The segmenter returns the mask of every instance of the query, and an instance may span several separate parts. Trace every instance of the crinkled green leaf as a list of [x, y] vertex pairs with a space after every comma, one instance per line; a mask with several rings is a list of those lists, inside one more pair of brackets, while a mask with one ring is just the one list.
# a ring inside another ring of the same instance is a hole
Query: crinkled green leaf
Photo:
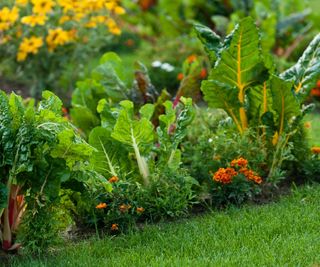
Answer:
[[305, 95], [309, 93], [309, 92], [314, 86], [317, 80], [320, 79], [320, 34], [318, 34], [311, 42], [300, 58], [296, 64], [281, 74], [280, 77], [286, 80], [294, 80], [294, 90], [296, 94], [301, 95], [299, 94]]
[[220, 38], [221, 37], [216, 34], [209, 28], [203, 25], [199, 24], [195, 24], [194, 27], [198, 37], [203, 44], [207, 53], [208, 53], [212, 65], [213, 65], [217, 58], [217, 53], [221, 52], [220, 51], [221, 45]]
[[43, 91], [42, 94], [42, 99], [39, 104], [38, 110], [40, 111], [44, 109], [46, 109], [50, 110], [55, 113], [60, 114], [61, 114], [62, 106], [62, 101], [53, 93], [49, 91]]
[[67, 165], [70, 169], [74, 169], [76, 167], [80, 167], [83, 163], [83, 161], [86, 161], [93, 152], [93, 148], [83, 140], [80, 137], [76, 136], [73, 130], [68, 129], [63, 131], [58, 134], [58, 143], [52, 150], [50, 154], [54, 158], [60, 158], [65, 160]]

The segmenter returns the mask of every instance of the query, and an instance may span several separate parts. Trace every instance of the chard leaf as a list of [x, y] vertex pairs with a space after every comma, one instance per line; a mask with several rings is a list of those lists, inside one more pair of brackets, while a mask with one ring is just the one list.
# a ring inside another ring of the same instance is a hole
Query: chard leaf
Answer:
[[106, 177], [113, 176], [120, 176], [119, 170], [124, 166], [127, 166], [128, 158], [126, 150], [120, 143], [111, 138], [110, 130], [102, 127], [95, 127], [91, 132], [89, 136], [89, 144], [96, 149], [91, 155], [90, 162], [94, 170], [100, 173]]
[[300, 58], [296, 64], [281, 74], [280, 77], [286, 80], [294, 80], [294, 90], [297, 95], [308, 95], [309, 91], [312, 89], [316, 82], [320, 77], [320, 34], [318, 34], [311, 42]]
[[57, 114], [61, 114], [62, 106], [62, 101], [53, 93], [49, 91], [43, 91], [42, 94], [42, 100], [40, 101], [38, 109], [39, 111], [44, 110], [50, 110], [55, 113]]
[[[240, 132], [242, 132], [248, 127], [248, 123], [245, 108], [245, 102], [246, 90], [251, 87], [262, 83], [267, 79], [268, 71], [264, 64], [261, 54], [260, 44], [258, 31], [252, 18], [248, 17], [240, 21], [231, 34], [227, 36], [221, 49], [219, 57], [209, 76], [208, 81], [204, 81], [201, 88], [205, 96], [206, 101], [209, 101], [209, 106], [228, 108], [226, 110], [235, 122]], [[238, 111], [234, 108], [240, 106]], [[236, 93], [238, 100], [235, 99]], [[221, 104], [218, 103], [222, 100]]]
[[243, 102], [242, 95], [245, 89], [256, 84], [259, 84], [266, 77], [267, 71], [263, 63], [261, 56], [259, 36], [257, 29], [252, 18], [249, 17], [242, 20], [236, 27], [232, 34], [230, 35], [231, 41], [229, 45], [225, 45], [221, 53], [221, 57], [217, 62], [215, 67], [211, 73], [209, 79], [213, 79], [237, 88], [241, 97], [239, 97], [240, 102]]
[[117, 111], [112, 109], [106, 99], [101, 99], [98, 104], [97, 109], [98, 113], [100, 114], [101, 126], [107, 129], [110, 129], [110, 131], [112, 130], [116, 122], [117, 116], [118, 118], [118, 113]]
[[88, 108], [84, 106], [76, 106], [71, 109], [70, 114], [72, 118], [73, 123], [76, 125], [87, 135], [89, 134], [90, 130], [99, 125], [100, 121], [96, 114], [94, 113]]
[[152, 144], [154, 139], [153, 134], [153, 126], [151, 122], [145, 118], [141, 118], [141, 121], [132, 120], [129, 115], [127, 110], [122, 110], [118, 118], [112, 133], [112, 137], [120, 142], [133, 147], [136, 145], [143, 150], [146, 147]]
[[128, 89], [124, 81], [125, 77], [125, 70], [123, 66], [120, 58], [114, 53], [111, 52], [104, 55], [100, 61], [101, 65], [93, 70], [91, 75], [94, 80], [100, 84], [105, 88], [109, 98], [114, 102], [117, 102], [127, 98]]
[[136, 158], [141, 176], [143, 177], [145, 185], [149, 183], [149, 170], [146, 158], [144, 158], [143, 154], [146, 155], [151, 148], [153, 144], [154, 136], [153, 130], [153, 126], [151, 122], [145, 118], [141, 118], [140, 120], [133, 120], [133, 103], [130, 101], [123, 101], [119, 104], [124, 108], [120, 112], [119, 116], [117, 119], [115, 126], [111, 135], [114, 139], [120, 142], [133, 148]]
[[287, 124], [295, 117], [299, 116], [301, 113], [300, 109], [300, 105], [297, 99], [294, 95], [291, 90], [293, 82], [283, 80], [283, 79], [273, 75], [270, 82], [273, 101], [273, 108], [276, 112], [278, 116], [278, 131], [279, 137], [283, 132]]
[[70, 129], [62, 130], [58, 135], [58, 143], [52, 150], [50, 154], [53, 158], [58, 158], [66, 160], [66, 165], [71, 169], [79, 169], [83, 166], [83, 162], [84, 162], [89, 158], [93, 151], [93, 148], [89, 145], [82, 139], [78, 136], [75, 135], [74, 131]]
[[22, 98], [14, 93], [11, 93], [9, 98], [9, 102], [10, 112], [12, 114], [12, 118], [11, 127], [15, 130], [19, 129], [20, 126], [22, 122], [25, 110], [22, 102]]
[[220, 38], [221, 37], [216, 34], [209, 28], [203, 25], [199, 24], [195, 24], [194, 27], [195, 30], [199, 39], [203, 44], [205, 49], [208, 54], [211, 64], [213, 65], [217, 58], [217, 54], [220, 52], [221, 45]]
[[140, 108], [139, 112], [141, 116], [141, 118], [144, 118], [148, 120], [151, 120], [152, 117], [155, 109], [155, 106], [152, 104], [146, 104], [144, 105]]
[[240, 122], [240, 118], [238, 110], [241, 106], [238, 97], [238, 92], [236, 88], [219, 82], [214, 80], [207, 80], [202, 82], [201, 90], [203, 91], [204, 95], [204, 100], [207, 102], [209, 107], [216, 108], [224, 109], [233, 120], [237, 127], [240, 132], [242, 132], [242, 127]]
[[168, 133], [171, 125], [175, 122], [176, 118], [176, 111], [174, 110], [172, 101], [167, 100], [163, 105], [165, 108], [165, 114], [163, 114], [159, 116], [160, 126], [163, 130], [164, 132]]
[[273, 112], [272, 105], [273, 100], [272, 99], [272, 95], [269, 81], [265, 81], [262, 85], [258, 85], [249, 89], [248, 94], [249, 105], [250, 107], [248, 111], [248, 115], [252, 122], [251, 124], [261, 123], [261, 117], [267, 112]]

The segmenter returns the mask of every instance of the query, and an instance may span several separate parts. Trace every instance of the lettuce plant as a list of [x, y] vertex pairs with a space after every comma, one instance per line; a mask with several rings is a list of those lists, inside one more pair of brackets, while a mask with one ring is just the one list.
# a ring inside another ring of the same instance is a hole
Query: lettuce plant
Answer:
[[0, 95], [0, 170], [1, 174], [0, 185], [1, 196], [0, 201], [1, 230], [0, 234], [3, 250], [16, 249], [13, 235], [17, 230], [23, 214], [28, 207], [24, 196], [34, 198], [40, 207], [58, 197], [61, 183], [73, 179], [84, 180], [84, 174], [88, 167], [88, 160], [93, 150], [76, 132], [74, 126], [61, 116], [62, 101], [49, 91], [44, 91], [42, 100], [35, 106], [33, 100], [25, 101], [20, 97], [13, 93], [9, 97], [1, 90]]
[[257, 128], [261, 135], [264, 135], [268, 142], [274, 146], [274, 157], [269, 176], [280, 166], [285, 154], [285, 149], [291, 136], [296, 133], [304, 114], [311, 108], [303, 106], [303, 102], [316, 82], [320, 74], [320, 33], [315, 37], [296, 64], [289, 69], [279, 74], [274, 68], [271, 57], [262, 51], [259, 32], [252, 18], [248, 17], [241, 21], [230, 34], [223, 40], [208, 28], [202, 25], [195, 25], [195, 29], [207, 52], [211, 61], [212, 69], [207, 80], [202, 83], [201, 89], [208, 104], [211, 107], [224, 109], [232, 119], [241, 135], [250, 128]]

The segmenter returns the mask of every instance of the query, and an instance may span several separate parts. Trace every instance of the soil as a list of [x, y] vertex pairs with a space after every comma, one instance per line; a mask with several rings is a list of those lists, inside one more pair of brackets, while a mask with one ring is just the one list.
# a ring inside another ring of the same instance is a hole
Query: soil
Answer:
[[0, 77], [0, 89], [6, 91], [4, 92], [10, 93], [13, 91], [17, 94], [22, 96], [23, 97], [30, 97], [30, 93], [27, 86], [17, 82], [13, 81], [9, 81], [4, 79], [5, 78]]

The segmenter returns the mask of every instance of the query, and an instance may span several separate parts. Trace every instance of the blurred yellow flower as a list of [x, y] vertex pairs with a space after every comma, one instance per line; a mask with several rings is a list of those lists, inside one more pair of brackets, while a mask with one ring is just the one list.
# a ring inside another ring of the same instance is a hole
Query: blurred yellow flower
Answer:
[[67, 15], [62, 15], [64, 16], [61, 16], [59, 20], [59, 24], [64, 24], [64, 23], [72, 20], [72, 17]]
[[26, 6], [28, 4], [29, 0], [17, 0], [15, 1], [16, 5], [22, 6]]
[[5, 8], [0, 9], [0, 30], [3, 31], [8, 30], [10, 27], [12, 25], [18, 20], [19, 16], [19, 10], [17, 7], [13, 7], [11, 10], [7, 7], [3, 7]]
[[29, 25], [29, 26], [33, 27], [37, 25], [44, 25], [47, 19], [47, 16], [43, 15], [37, 15], [35, 14], [33, 15], [22, 17], [21, 22], [23, 24]]
[[70, 37], [70, 33], [67, 31], [66, 31], [59, 27], [60, 28], [53, 29], [49, 29], [49, 32], [47, 38], [46, 36], [46, 40], [48, 47], [48, 49], [51, 53], [57, 46], [61, 46], [73, 40]]
[[55, 6], [55, 2], [52, 0], [31, 0], [31, 1], [33, 5], [33, 10], [32, 8], [33, 13], [40, 14], [46, 14], [52, 12], [53, 7]]
[[41, 37], [31, 36], [33, 37], [28, 38], [24, 38], [19, 47], [17, 58], [18, 61], [24, 61], [28, 55], [29, 54], [37, 54], [39, 50], [39, 48], [43, 45], [43, 41]]

